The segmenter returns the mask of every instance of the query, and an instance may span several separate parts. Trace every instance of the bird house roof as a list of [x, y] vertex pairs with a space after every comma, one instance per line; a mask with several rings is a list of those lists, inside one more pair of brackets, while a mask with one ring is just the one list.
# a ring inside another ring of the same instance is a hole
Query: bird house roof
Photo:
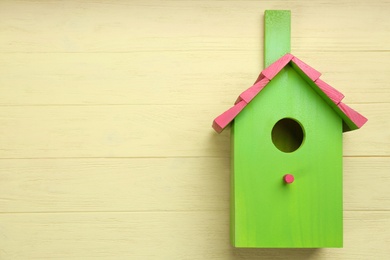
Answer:
[[213, 122], [212, 128], [219, 133], [223, 131], [246, 106], [255, 96], [259, 94], [276, 75], [286, 66], [290, 64], [292, 68], [300, 74], [306, 81], [334, 110], [343, 120], [343, 131], [345, 132], [361, 128], [367, 121], [365, 117], [342, 102], [340, 101], [345, 97], [342, 93], [332, 87], [320, 79], [321, 73], [311, 67], [291, 54], [286, 54], [261, 72], [255, 84], [240, 94], [233, 107], [232, 107], [217, 117]]

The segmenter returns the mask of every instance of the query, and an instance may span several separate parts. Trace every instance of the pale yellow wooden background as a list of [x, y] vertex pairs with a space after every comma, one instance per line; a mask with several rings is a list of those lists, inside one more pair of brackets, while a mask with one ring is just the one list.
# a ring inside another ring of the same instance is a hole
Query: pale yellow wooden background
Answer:
[[[390, 4], [389, 0], [375, 1], [136, 1], [115, 0], [85, 1], [8, 1], [0, 0], [0, 259], [390, 259], [390, 86]], [[346, 102], [370, 119], [364, 129], [344, 134], [344, 201], [345, 245], [343, 249], [234, 249], [229, 244], [229, 130], [218, 136], [211, 129], [212, 119], [232, 104], [239, 93], [251, 85], [262, 68], [263, 34], [263, 13], [265, 9], [292, 9], [292, 52], [323, 73], [323, 79], [344, 93]]]

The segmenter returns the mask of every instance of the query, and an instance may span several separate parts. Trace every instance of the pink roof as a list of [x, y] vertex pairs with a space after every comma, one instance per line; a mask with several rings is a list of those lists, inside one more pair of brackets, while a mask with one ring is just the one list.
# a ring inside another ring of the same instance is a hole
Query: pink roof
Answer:
[[255, 96], [261, 92], [261, 91], [287, 64], [292, 63], [293, 67], [297, 67], [302, 72], [312, 81], [313, 81], [320, 91], [322, 91], [336, 106], [333, 107], [343, 120], [344, 122], [344, 131], [354, 130], [362, 127], [367, 121], [367, 119], [356, 111], [340, 101], [344, 98], [344, 95], [320, 79], [321, 73], [306, 64], [291, 54], [286, 54], [278, 60], [262, 71], [255, 83], [255, 84], [240, 94], [233, 107], [230, 108], [215, 119], [212, 125], [215, 131], [219, 133], [223, 131], [245, 107]]

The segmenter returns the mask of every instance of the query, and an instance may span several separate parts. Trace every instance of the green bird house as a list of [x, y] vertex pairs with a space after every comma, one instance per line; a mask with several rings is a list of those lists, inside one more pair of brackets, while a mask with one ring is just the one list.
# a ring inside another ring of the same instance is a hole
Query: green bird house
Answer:
[[290, 11], [265, 11], [265, 67], [253, 86], [241, 93], [233, 106], [214, 120], [213, 127], [218, 133], [231, 124], [231, 244], [236, 247], [275, 248], [302, 248], [343, 247], [342, 143], [342, 133], [363, 127], [367, 119], [341, 101], [344, 95], [320, 79], [320, 73], [290, 53]]

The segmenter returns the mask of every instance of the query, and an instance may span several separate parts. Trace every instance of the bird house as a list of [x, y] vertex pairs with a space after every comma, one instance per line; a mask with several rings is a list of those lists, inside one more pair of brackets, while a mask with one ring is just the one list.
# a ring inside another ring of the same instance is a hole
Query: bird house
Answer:
[[241, 93], [233, 106], [214, 120], [213, 127], [218, 133], [230, 124], [231, 128], [231, 240], [234, 247], [295, 248], [343, 247], [343, 218], [342, 133], [363, 127], [367, 119], [342, 102], [344, 95], [320, 79], [320, 73], [290, 53], [290, 11], [265, 11], [265, 68], [260, 74], [254, 85]]

